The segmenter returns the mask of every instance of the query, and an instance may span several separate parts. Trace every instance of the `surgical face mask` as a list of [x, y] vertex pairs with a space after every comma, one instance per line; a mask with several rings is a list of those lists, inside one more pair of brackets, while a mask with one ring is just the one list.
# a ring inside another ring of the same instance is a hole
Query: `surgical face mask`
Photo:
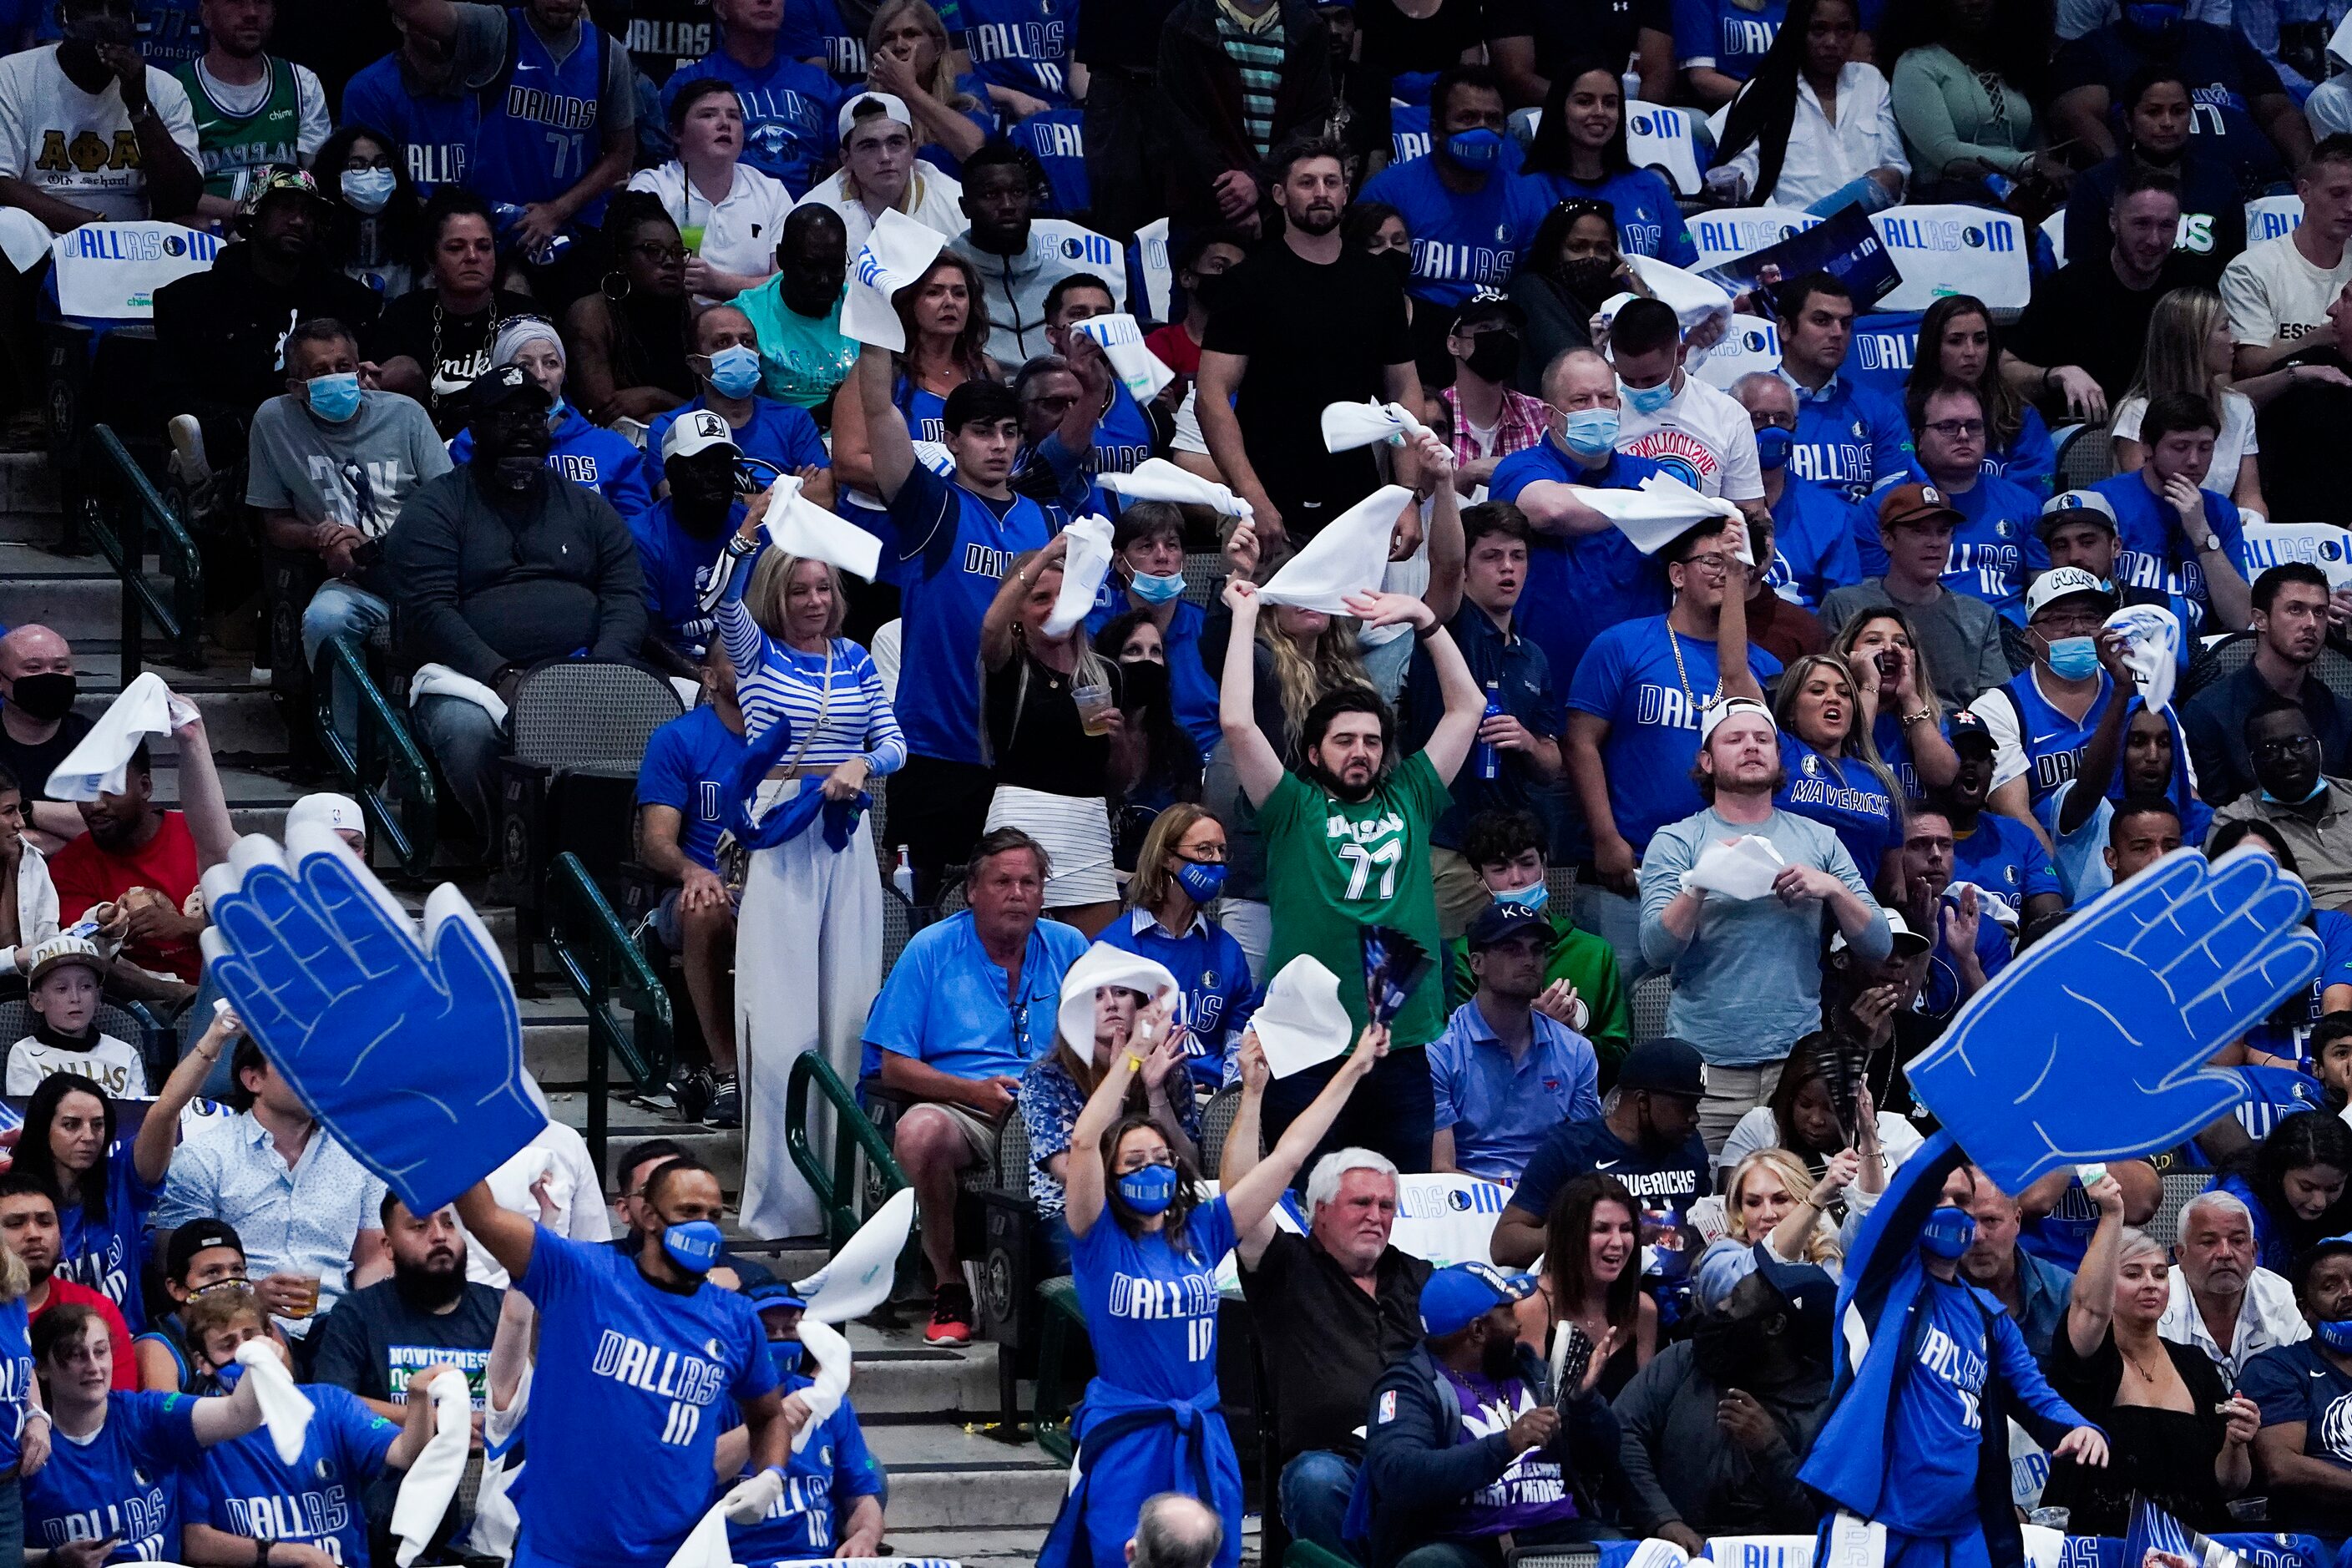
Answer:
[[716, 1223], [706, 1219], [667, 1225], [662, 1236], [663, 1250], [679, 1268], [698, 1277], [708, 1273], [718, 1258], [723, 1243], [723, 1234]]
[[1120, 1177], [1118, 1185], [1121, 1196], [1137, 1213], [1148, 1216], [1163, 1213], [1171, 1205], [1179, 1179], [1173, 1167], [1163, 1164], [1149, 1164]]
[[1635, 411], [1645, 416], [1658, 413], [1671, 402], [1675, 395], [1673, 377], [1670, 374], [1665, 380], [1654, 387], [1636, 388], [1628, 385], [1620, 379], [1618, 384], [1622, 399]]
[[1948, 1261], [1956, 1260], [1962, 1257], [1975, 1239], [1976, 1221], [1965, 1211], [1952, 1207], [1940, 1207], [1931, 1212], [1923, 1226], [1919, 1242], [1920, 1249], [1929, 1257]]
[[2352, 1354], [2352, 1320], [2341, 1321], [2324, 1321], [2314, 1323], [2312, 1327], [2313, 1335], [2324, 1347], [2339, 1354]]
[[46, 672], [17, 677], [7, 700], [32, 720], [45, 722], [61, 720], [71, 710], [78, 696], [78, 679], [70, 672]]
[[1466, 167], [1482, 170], [1496, 165], [1502, 158], [1504, 138], [1501, 132], [1483, 127], [1449, 135], [1444, 144], [1448, 156], [1454, 162]]
[[1219, 896], [1227, 879], [1228, 868], [1223, 863], [1207, 864], [1189, 861], [1179, 861], [1174, 873], [1177, 883], [1196, 903], [1206, 904], [1213, 901]]
[[731, 398], [739, 398], [750, 395], [760, 384], [761, 363], [758, 353], [741, 345], [731, 345], [709, 356], [711, 386], [720, 395]]
[[[2259, 791], [2261, 799], [2266, 803], [2282, 805], [2298, 805], [2309, 803], [2327, 787], [2326, 778], [2322, 776], [2315, 779], [2310, 789], [2299, 799], [2289, 801], [2274, 794], [2265, 786]], [[2294, 874], [2282, 871], [2281, 876], [2289, 876]]]
[[1549, 887], [1544, 881], [1538, 881], [1522, 888], [1495, 891], [1493, 896], [1496, 902], [1522, 907], [1535, 912], [1541, 912], [1549, 904]]
[[1186, 580], [1181, 571], [1172, 574], [1160, 575], [1137, 572], [1130, 575], [1129, 585], [1134, 594], [1146, 604], [1155, 605], [1178, 598], [1183, 592]]
[[2123, 19], [2135, 29], [2152, 35], [2166, 35], [2177, 28], [2185, 17], [2185, 7], [2179, 5], [2160, 3], [2160, 0], [2148, 0], [2148, 3], [2125, 4], [2121, 8]]
[[1521, 344], [1517, 336], [1507, 331], [1491, 331], [1480, 334], [1474, 340], [1472, 351], [1465, 360], [1466, 366], [1474, 374], [1489, 382], [1508, 382], [1516, 374], [1521, 359]]
[[347, 422], [355, 415], [361, 404], [362, 393], [358, 373], [352, 372], [320, 375], [309, 379], [304, 384], [309, 405], [320, 418], [336, 423]]
[[571, 406], [564, 398], [558, 396], [554, 401], [548, 415], [547, 425], [551, 434], [560, 428], [571, 416]]
[[1559, 442], [1570, 452], [1588, 458], [1601, 457], [1612, 451], [1622, 422], [1618, 411], [1611, 408], [1588, 408], [1572, 411], [1562, 416]]
[[2049, 666], [2053, 675], [2060, 679], [2070, 680], [2086, 679], [2099, 668], [2096, 640], [2090, 637], [2073, 637], [2046, 641]]
[[391, 169], [370, 168], [344, 171], [341, 176], [341, 189], [348, 204], [361, 213], [373, 216], [383, 210], [396, 188], [396, 175]]
[[1759, 465], [1763, 470], [1771, 471], [1785, 468], [1793, 447], [1793, 431], [1775, 425], [1756, 428], [1755, 434]]

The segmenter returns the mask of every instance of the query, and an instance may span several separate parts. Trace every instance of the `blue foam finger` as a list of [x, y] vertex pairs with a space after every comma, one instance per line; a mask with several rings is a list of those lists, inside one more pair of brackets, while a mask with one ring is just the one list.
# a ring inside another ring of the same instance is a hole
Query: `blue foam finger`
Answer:
[[388, 975], [422, 962], [421, 950], [404, 921], [396, 921], [370, 891], [359, 885], [353, 868], [334, 856], [314, 854], [303, 862], [301, 869], [303, 888], [330, 921], [361, 973], [372, 978]]

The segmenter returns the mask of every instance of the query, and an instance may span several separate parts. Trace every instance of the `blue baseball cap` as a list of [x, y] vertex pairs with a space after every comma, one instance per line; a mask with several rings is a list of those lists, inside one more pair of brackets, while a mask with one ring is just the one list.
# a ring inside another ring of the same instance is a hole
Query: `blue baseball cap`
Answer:
[[759, 1312], [774, 1310], [805, 1310], [806, 1302], [790, 1284], [781, 1281], [772, 1281], [754, 1288], [746, 1293], [746, 1298]]
[[1533, 1295], [1538, 1288], [1536, 1276], [1527, 1273], [1507, 1273], [1487, 1263], [1468, 1261], [1434, 1271], [1422, 1289], [1419, 1310], [1425, 1336], [1441, 1339], [1459, 1331], [1498, 1306], [1513, 1303]]
[[1957, 750], [1963, 740], [1982, 743], [1987, 749], [1997, 749], [1997, 742], [1984, 719], [1969, 710], [1964, 709], [1956, 710], [1946, 718], [1948, 742]]
[[1549, 951], [1557, 938], [1549, 918], [1529, 907], [1498, 900], [1489, 905], [1470, 926], [1466, 933], [1466, 944], [1470, 951], [1478, 952], [1506, 942], [1524, 938], [1535, 940]]

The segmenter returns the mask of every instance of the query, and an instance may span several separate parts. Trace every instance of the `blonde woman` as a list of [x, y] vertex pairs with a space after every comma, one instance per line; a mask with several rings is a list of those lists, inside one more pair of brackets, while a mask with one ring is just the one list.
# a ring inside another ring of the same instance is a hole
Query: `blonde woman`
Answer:
[[1891, 776], [1875, 753], [1868, 725], [1863, 720], [1854, 677], [1845, 660], [1837, 655], [1818, 654], [1801, 657], [1783, 672], [1773, 710], [1785, 779], [1774, 800], [1779, 808], [1815, 821], [1835, 832], [1863, 876], [1875, 887], [1899, 886], [1900, 868], [1895, 860], [1904, 840], [1901, 805]]
[[925, 0], [887, 0], [876, 9], [867, 34], [868, 86], [903, 100], [915, 119], [914, 135], [921, 142], [916, 155], [952, 175], [994, 129], [986, 89], [978, 75], [958, 73], [958, 61], [939, 13]]
[[30, 1285], [28, 1268], [14, 1251], [0, 1247], [0, 1563], [21, 1563], [24, 1544], [21, 1484], [45, 1467], [50, 1449], [51, 1422], [41, 1397], [31, 1352], [26, 1297]]
[[1958, 759], [1942, 731], [1941, 707], [1926, 658], [1901, 609], [1889, 605], [1863, 610], [1845, 625], [1835, 640], [1834, 650], [1860, 678], [1855, 695], [1858, 730], [1869, 737], [1872, 752], [1906, 800], [1948, 787], [1958, 774]]
[[2150, 399], [2168, 394], [2184, 394], [2206, 403], [2218, 421], [2218, 431], [2203, 489], [2230, 497], [2240, 508], [2268, 516], [2257, 474], [2256, 410], [2292, 383], [2293, 369], [2251, 379], [2241, 388], [2231, 382], [2234, 346], [2227, 308], [2218, 292], [2201, 286], [2172, 289], [2158, 300], [2153, 310], [2140, 363], [2127, 394], [2116, 406], [2110, 426], [2118, 471], [2136, 471], [2143, 466], [2147, 449], [2137, 437]]
[[1816, 1181], [1797, 1154], [1773, 1147], [1750, 1153], [1735, 1167], [1724, 1194], [1726, 1235], [1743, 1243], [1765, 1242], [1774, 1256], [1785, 1261], [1814, 1263], [1836, 1275], [1844, 1255], [1836, 1226], [1829, 1219], [1828, 1207], [1854, 1183], [1860, 1173], [1860, 1156], [1849, 1148], [1831, 1156], [1822, 1175]]
[[[754, 849], [745, 879], [738, 925], [736, 1026], [741, 1050], [740, 1096], [746, 1163], [740, 1223], [754, 1237], [808, 1235], [823, 1224], [816, 1198], [786, 1155], [785, 1105], [790, 1068], [799, 1054], [817, 1048], [845, 1083], [857, 1081], [864, 1022], [881, 982], [882, 894], [870, 817], [863, 814], [837, 848], [823, 818], [783, 842]], [[751, 506], [718, 562], [704, 602], [712, 611], [753, 751], [781, 724], [790, 727], [772, 764], [745, 806], [755, 826], [773, 809], [810, 791], [822, 791], [829, 805], [855, 801], [872, 781], [904, 764], [906, 744], [869, 653], [839, 635], [846, 607], [839, 574], [830, 564], [762, 547], [757, 525], [767, 510], [765, 500]], [[738, 1087], [721, 1078], [719, 1095]]]

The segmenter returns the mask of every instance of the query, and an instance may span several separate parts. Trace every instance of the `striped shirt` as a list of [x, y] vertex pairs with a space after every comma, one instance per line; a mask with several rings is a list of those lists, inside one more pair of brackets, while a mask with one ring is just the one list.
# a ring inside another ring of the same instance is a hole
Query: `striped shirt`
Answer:
[[793, 740], [786, 758], [803, 767], [828, 767], [862, 754], [875, 778], [886, 775], [902, 766], [908, 754], [905, 741], [869, 652], [851, 640], [834, 638], [825, 655], [805, 653], [768, 637], [741, 602], [751, 560], [731, 542], [714, 568], [717, 630], [735, 671], [748, 739], [755, 741], [781, 719], [790, 724]]
[[1225, 54], [1233, 60], [1242, 81], [1244, 131], [1259, 158], [1270, 155], [1276, 99], [1280, 86], [1287, 43], [1279, 4], [1270, 4], [1262, 16], [1251, 17], [1226, 0], [1218, 0], [1215, 19], [1217, 37]]

